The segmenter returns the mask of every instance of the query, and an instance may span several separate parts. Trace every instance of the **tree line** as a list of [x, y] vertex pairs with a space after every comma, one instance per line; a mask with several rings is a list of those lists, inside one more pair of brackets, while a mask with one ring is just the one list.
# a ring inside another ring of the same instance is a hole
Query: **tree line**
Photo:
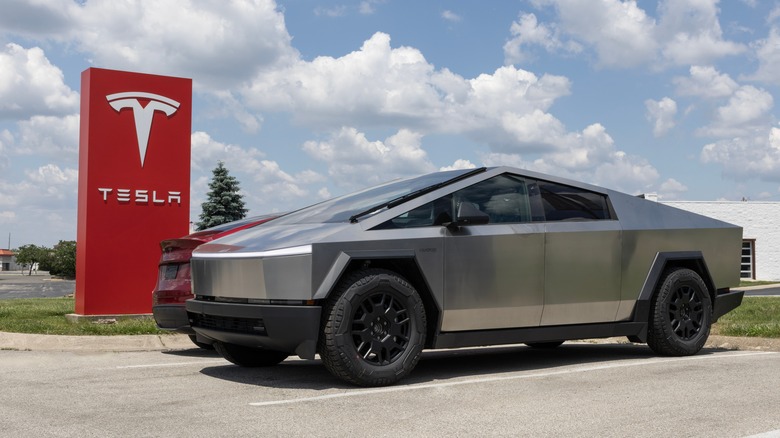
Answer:
[[47, 271], [52, 275], [70, 278], [75, 278], [76, 272], [76, 241], [60, 241], [52, 248], [30, 244], [21, 246], [15, 250], [16, 256], [16, 263], [22, 265], [28, 271], [28, 275], [31, 275], [35, 264], [37, 263], [40, 270]]

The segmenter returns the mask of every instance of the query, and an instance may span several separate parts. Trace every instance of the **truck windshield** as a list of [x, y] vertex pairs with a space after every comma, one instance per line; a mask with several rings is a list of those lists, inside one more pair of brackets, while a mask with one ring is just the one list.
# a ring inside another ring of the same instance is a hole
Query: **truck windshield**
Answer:
[[[445, 184], [450, 181], [459, 179], [470, 173], [474, 173], [476, 169], [461, 169], [435, 173], [393, 181], [325, 201], [296, 211], [274, 220], [275, 224], [326, 223], [346, 222], [355, 217], [369, 216], [383, 210], [393, 201], [414, 193], [423, 193], [425, 188]], [[477, 169], [481, 171], [485, 169]]]

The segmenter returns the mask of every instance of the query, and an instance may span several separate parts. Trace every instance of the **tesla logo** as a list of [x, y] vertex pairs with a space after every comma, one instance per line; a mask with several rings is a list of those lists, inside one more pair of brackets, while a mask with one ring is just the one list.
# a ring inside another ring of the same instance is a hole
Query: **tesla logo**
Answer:
[[[143, 168], [153, 117], [155, 111], [160, 111], [164, 113], [169, 117], [175, 113], [179, 107], [180, 103], [167, 97], [155, 94], [143, 92], [124, 92], [105, 96], [112, 108], [118, 112], [126, 108], [131, 108], [133, 112], [136, 130], [141, 166]], [[142, 105], [139, 99], [148, 100], [147, 106]]]

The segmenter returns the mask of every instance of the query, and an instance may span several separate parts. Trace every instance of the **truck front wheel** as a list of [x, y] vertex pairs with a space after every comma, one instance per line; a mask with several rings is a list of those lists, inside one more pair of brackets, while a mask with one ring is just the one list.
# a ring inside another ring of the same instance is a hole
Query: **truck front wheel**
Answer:
[[323, 318], [323, 328], [319, 343], [319, 352], [324, 365], [333, 375], [354, 384], [362, 386], [382, 386], [392, 384], [404, 377], [416, 366], [425, 343], [426, 317], [423, 303], [417, 291], [402, 277], [394, 272], [382, 269], [370, 269], [352, 273], [345, 278], [334, 292], [325, 307]]

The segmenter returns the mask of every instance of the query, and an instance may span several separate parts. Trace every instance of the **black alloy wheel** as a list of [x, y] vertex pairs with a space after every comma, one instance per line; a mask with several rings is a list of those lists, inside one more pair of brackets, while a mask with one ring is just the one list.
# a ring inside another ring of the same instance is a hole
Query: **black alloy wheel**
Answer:
[[400, 299], [390, 292], [380, 291], [366, 297], [357, 307], [352, 317], [352, 336], [355, 348], [358, 354], [363, 360], [372, 365], [388, 365], [397, 359], [404, 352], [410, 341], [411, 325], [410, 311]]
[[704, 304], [701, 295], [692, 287], [688, 285], [682, 285], [673, 292], [668, 308], [670, 324], [674, 333], [682, 340], [691, 340], [700, 333], [705, 322], [704, 313]]
[[324, 309], [322, 331], [318, 345], [318, 350], [323, 363], [332, 374], [348, 382], [362, 386], [382, 386], [392, 384], [404, 377], [416, 366], [425, 343], [426, 319], [424, 305], [417, 291], [403, 277], [392, 271], [381, 269], [370, 269], [353, 272], [347, 276], [334, 291]]
[[665, 271], [651, 302], [651, 311], [648, 329], [648, 345], [658, 354], [669, 356], [682, 356], [695, 354], [702, 349], [709, 335], [712, 316], [712, 303], [708, 289], [701, 277], [695, 271], [685, 268], [673, 268]]

